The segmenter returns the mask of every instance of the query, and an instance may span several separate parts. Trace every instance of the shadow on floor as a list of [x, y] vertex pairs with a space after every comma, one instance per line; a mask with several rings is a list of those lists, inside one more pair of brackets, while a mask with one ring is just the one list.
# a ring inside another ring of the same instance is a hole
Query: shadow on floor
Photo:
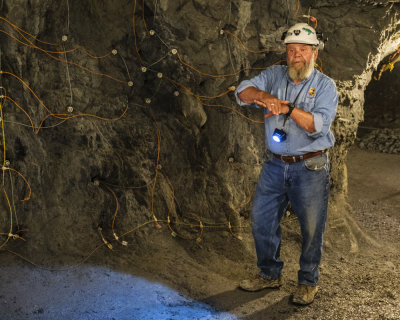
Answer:
[[270, 305], [267, 301], [271, 300], [273, 295], [280, 291], [276, 289], [263, 290], [258, 292], [246, 292], [239, 289], [228, 291], [206, 298], [201, 301], [222, 312], [228, 312], [232, 314], [239, 313], [240, 309], [244, 309], [249, 310], [254, 309], [254, 313], [246, 315], [241, 315], [241, 320], [283, 320], [302, 309], [300, 307], [292, 305], [290, 301], [290, 295], [288, 294], [278, 301]]

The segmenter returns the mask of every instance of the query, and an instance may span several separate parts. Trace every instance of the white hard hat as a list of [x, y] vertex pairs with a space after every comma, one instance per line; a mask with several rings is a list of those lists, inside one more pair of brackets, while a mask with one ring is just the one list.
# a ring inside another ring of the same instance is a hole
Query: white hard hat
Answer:
[[314, 28], [310, 26], [306, 23], [297, 23], [288, 29], [288, 30], [284, 36], [284, 42], [285, 44], [296, 43], [307, 44], [316, 46], [320, 45], [320, 41], [317, 36], [317, 34]]

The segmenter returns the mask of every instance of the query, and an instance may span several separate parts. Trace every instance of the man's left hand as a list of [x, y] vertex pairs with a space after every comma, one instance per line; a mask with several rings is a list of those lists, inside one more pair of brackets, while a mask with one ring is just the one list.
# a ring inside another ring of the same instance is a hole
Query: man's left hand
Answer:
[[268, 109], [270, 112], [263, 117], [268, 118], [272, 116], [283, 114], [285, 114], [289, 112], [289, 108], [288, 106], [289, 102], [284, 101], [276, 103], [273, 103], [269, 106], [262, 102], [263, 101], [255, 100], [254, 102], [259, 105]]

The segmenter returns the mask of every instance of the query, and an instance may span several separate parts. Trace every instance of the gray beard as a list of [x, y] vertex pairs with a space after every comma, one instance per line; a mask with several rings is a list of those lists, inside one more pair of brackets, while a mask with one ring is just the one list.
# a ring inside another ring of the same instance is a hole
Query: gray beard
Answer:
[[288, 70], [289, 76], [292, 80], [301, 82], [302, 81], [308, 78], [311, 74], [314, 68], [314, 54], [313, 56], [309, 63], [305, 65], [301, 69], [297, 70], [292, 66], [288, 65]]

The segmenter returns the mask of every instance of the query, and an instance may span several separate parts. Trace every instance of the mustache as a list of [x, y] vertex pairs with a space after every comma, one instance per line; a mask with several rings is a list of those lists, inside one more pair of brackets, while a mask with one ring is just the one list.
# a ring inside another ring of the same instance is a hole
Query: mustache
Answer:
[[297, 69], [294, 68], [294, 63], [292, 62], [288, 64], [288, 71], [290, 78], [297, 81], [301, 81], [307, 78], [311, 75], [312, 71], [314, 68], [314, 64], [313, 60], [310, 60], [309, 64], [305, 61], [304, 60], [304, 64], [301, 68]]
[[290, 67], [291, 66], [295, 66], [293, 65], [298, 62], [303, 62], [301, 63], [307, 64], [305, 59], [304, 58], [300, 58], [299, 60], [289, 62]]

